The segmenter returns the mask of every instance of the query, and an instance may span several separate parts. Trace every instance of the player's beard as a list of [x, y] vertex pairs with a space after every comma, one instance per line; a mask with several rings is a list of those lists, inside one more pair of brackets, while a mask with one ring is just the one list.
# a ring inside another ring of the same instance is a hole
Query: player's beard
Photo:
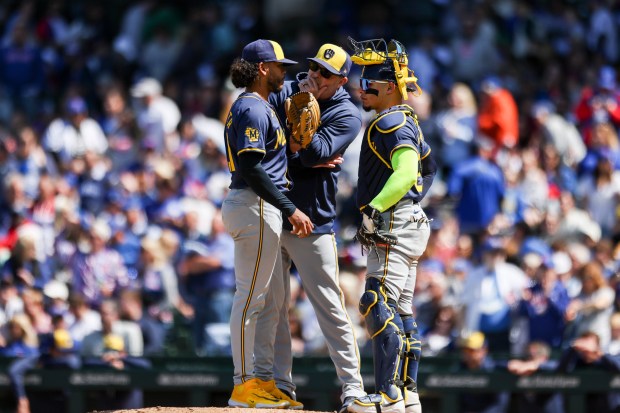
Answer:
[[284, 78], [280, 78], [276, 79], [270, 76], [267, 80], [268, 82], [268, 86], [271, 93], [275, 93], [280, 91], [282, 89], [284, 81]]

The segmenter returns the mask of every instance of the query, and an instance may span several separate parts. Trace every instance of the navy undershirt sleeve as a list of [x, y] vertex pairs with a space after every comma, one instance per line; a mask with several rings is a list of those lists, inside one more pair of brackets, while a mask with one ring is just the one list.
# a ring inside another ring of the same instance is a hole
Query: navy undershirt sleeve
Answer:
[[261, 165], [261, 161], [263, 157], [263, 153], [251, 152], [245, 152], [239, 155], [239, 171], [246, 182], [249, 186], [257, 195], [277, 208], [288, 218], [296, 211], [296, 206], [281, 192], [277, 188], [271, 180]]
[[431, 152], [426, 157], [421, 160], [422, 167], [423, 189], [421, 196], [424, 197], [430, 188], [434, 180], [437, 170], [437, 165]]

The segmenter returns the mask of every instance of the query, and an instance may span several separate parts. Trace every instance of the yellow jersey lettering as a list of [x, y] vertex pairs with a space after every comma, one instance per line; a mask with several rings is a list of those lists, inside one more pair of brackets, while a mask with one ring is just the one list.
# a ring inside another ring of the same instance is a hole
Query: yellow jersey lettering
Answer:
[[275, 149], [279, 148], [279, 147], [287, 145], [286, 144], [286, 140], [285, 135], [282, 128], [278, 128], [276, 132], [276, 137]]
[[227, 161], [229, 170], [231, 173], [235, 171], [235, 167], [234, 162], [232, 156], [232, 152], [230, 148], [230, 146], [228, 132], [226, 132], [225, 137], [226, 144], [227, 150]]

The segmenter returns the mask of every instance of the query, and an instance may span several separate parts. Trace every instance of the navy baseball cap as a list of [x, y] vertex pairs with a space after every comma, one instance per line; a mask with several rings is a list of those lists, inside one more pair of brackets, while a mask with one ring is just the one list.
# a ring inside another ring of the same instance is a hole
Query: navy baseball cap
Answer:
[[503, 87], [503, 83], [502, 81], [498, 76], [494, 75], [489, 75], [482, 80], [481, 85], [481, 90], [486, 92], [490, 92], [494, 91]]
[[340, 47], [330, 43], [322, 45], [314, 58], [308, 58], [308, 60], [313, 61], [320, 65], [332, 73], [336, 75], [345, 77], [349, 74], [352, 62], [350, 57], [346, 51]]
[[486, 252], [487, 251], [503, 251], [505, 247], [504, 242], [500, 237], [495, 236], [491, 236], [484, 241], [482, 245], [482, 250]]
[[68, 113], [73, 115], [78, 114], [86, 113], [88, 109], [86, 103], [83, 98], [76, 96], [68, 100], [66, 104], [66, 109]]
[[260, 39], [247, 44], [242, 51], [242, 59], [251, 63], [270, 62], [277, 62], [286, 65], [296, 65], [298, 62], [285, 58], [282, 48], [277, 42], [263, 39]]
[[609, 66], [603, 66], [599, 72], [598, 82], [598, 86], [603, 89], [614, 90], [616, 87], [616, 73], [613, 67]]
[[364, 65], [362, 70], [361, 77], [363, 79], [378, 81], [383, 81], [396, 82], [396, 73], [392, 59], [386, 59], [383, 63], [368, 65]]

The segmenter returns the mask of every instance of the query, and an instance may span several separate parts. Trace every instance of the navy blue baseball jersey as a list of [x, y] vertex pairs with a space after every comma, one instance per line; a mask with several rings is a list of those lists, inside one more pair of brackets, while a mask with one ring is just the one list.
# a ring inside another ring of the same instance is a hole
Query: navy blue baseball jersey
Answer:
[[261, 164], [271, 180], [281, 192], [286, 192], [292, 185], [287, 176], [286, 141], [285, 134], [275, 110], [268, 102], [254, 94], [245, 92], [233, 103], [225, 124], [225, 136], [228, 165], [232, 175], [231, 189], [241, 189], [249, 187], [237, 169], [239, 155], [248, 151], [258, 152], [264, 154]]
[[[358, 134], [361, 128], [361, 116], [358, 108], [352, 103], [350, 95], [344, 88], [339, 88], [331, 99], [324, 101], [319, 101], [321, 112], [321, 124], [317, 130], [309, 147], [294, 154], [289, 153], [289, 173], [294, 185], [291, 191], [286, 196], [311, 219], [315, 226], [313, 233], [317, 234], [333, 232], [333, 225], [336, 215], [336, 197], [338, 176], [341, 169], [339, 165], [332, 169], [326, 168], [312, 168], [312, 166], [322, 164], [338, 154], [343, 154], [348, 147]], [[284, 102], [287, 97], [299, 91], [298, 81], [287, 81], [279, 93], [270, 95], [269, 100], [277, 110], [281, 120], [286, 119], [284, 108]], [[282, 224], [286, 230], [291, 228], [290, 222], [286, 221]]]
[[415, 203], [422, 200], [423, 183], [421, 161], [430, 155], [431, 148], [424, 140], [422, 132], [412, 108], [406, 105], [398, 105], [376, 115], [364, 132], [360, 156], [357, 191], [357, 205], [361, 208], [367, 205], [378, 195], [393, 172], [391, 164], [391, 157], [398, 148], [410, 147], [419, 154], [418, 169], [418, 176], [416, 182], [402, 199], [412, 199]]

